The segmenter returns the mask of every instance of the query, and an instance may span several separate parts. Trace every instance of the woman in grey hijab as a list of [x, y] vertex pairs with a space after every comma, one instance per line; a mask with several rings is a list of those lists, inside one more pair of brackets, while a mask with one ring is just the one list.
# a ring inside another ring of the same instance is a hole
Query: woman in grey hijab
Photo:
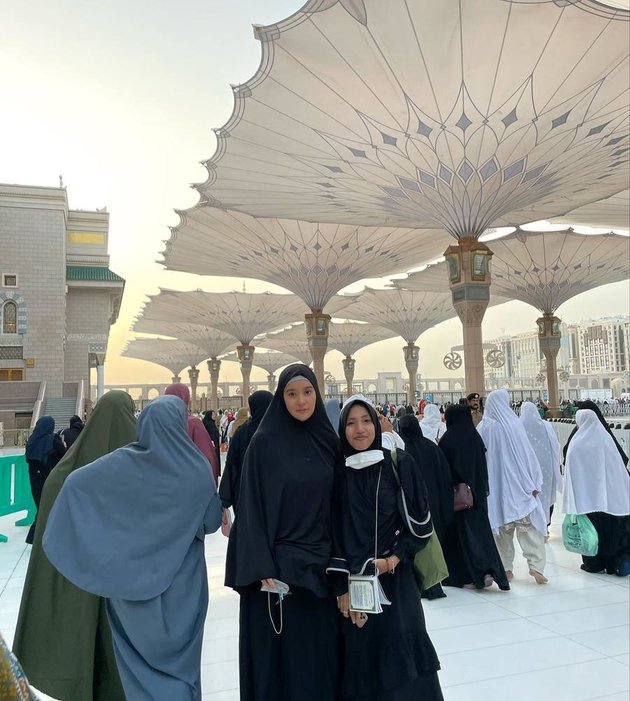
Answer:
[[43, 540], [43, 549], [54, 567], [79, 588], [107, 599], [107, 611], [111, 626], [115, 655], [126, 696], [134, 701], [201, 701], [200, 666], [203, 631], [208, 599], [207, 577], [204, 554], [204, 534], [215, 531], [221, 523], [221, 506], [207, 461], [186, 434], [187, 406], [176, 396], [162, 396], [152, 402], [142, 413], [137, 424], [138, 440], [69, 474], [50, 514]]

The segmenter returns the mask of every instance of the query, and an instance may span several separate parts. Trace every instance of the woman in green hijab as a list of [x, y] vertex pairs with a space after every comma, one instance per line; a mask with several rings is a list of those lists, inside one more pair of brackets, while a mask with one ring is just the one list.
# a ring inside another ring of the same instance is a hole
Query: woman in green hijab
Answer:
[[109, 626], [105, 612], [103, 599], [79, 589], [62, 576], [48, 561], [42, 548], [42, 539], [51, 509], [68, 475], [77, 469], [135, 440], [136, 432], [133, 400], [126, 392], [110, 391], [99, 400], [87, 424], [70, 449], [49, 475], [42, 494], [34, 540], [23, 592], [14, 643], [14, 650], [31, 682], [45, 693], [65, 701], [125, 701], [114, 657]]

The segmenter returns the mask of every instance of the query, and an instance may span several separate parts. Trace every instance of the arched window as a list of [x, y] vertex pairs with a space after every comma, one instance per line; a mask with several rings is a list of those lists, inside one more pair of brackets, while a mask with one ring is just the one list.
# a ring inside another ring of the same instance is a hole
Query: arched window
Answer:
[[2, 312], [2, 334], [13, 334], [17, 333], [17, 304], [12, 301], [8, 301], [3, 305]]

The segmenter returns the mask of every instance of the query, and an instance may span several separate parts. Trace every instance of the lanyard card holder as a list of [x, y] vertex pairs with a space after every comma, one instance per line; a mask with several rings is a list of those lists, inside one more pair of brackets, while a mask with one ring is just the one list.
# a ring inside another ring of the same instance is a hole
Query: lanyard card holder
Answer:
[[382, 605], [390, 605], [391, 603], [387, 598], [383, 590], [377, 574], [372, 575], [352, 575], [348, 576], [349, 607], [351, 611], [363, 613], [378, 614], [382, 613]]

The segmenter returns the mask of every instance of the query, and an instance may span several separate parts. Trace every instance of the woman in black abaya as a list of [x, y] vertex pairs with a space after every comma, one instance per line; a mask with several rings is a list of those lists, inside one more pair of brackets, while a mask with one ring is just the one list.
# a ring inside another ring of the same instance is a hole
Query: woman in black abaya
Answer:
[[224, 510], [232, 506], [236, 515], [237, 510], [242, 470], [245, 454], [253, 436], [258, 428], [273, 397], [271, 393], [265, 390], [257, 390], [248, 399], [250, 418], [232, 437], [226, 459], [225, 467], [219, 488], [219, 494]]
[[[427, 632], [420, 597], [413, 570], [413, 557], [427, 542], [432, 530], [426, 491], [419, 469], [410, 454], [397, 450], [395, 474], [390, 452], [381, 448], [381, 431], [375, 410], [364, 397], [350, 397], [341, 412], [340, 436], [344, 461], [337, 466], [335, 490], [335, 557], [331, 564], [341, 594], [337, 603], [343, 617], [343, 701], [443, 701], [438, 677], [439, 661]], [[390, 604], [384, 606], [381, 614], [361, 614], [349, 611], [347, 574], [373, 574], [379, 572], [379, 581]]]
[[453, 486], [462, 482], [470, 486], [473, 496], [473, 507], [456, 513], [444, 537], [440, 540], [449, 572], [445, 585], [462, 588], [479, 589], [497, 584], [501, 590], [508, 591], [510, 587], [492, 533], [488, 516], [487, 497], [489, 493], [488, 476], [484, 444], [473, 423], [470, 407], [462, 404], [450, 406], [445, 413], [447, 430], [438, 446], [443, 452], [449, 464]]
[[[445, 533], [453, 518], [453, 490], [449, 466], [444, 454], [433, 441], [424, 436], [418, 420], [413, 416], [406, 415], [399, 420], [399, 433], [405, 443], [405, 449], [414, 459], [419, 468], [426, 486], [433, 525], [440, 542], [444, 539]], [[431, 599], [442, 598], [446, 596], [439, 582], [434, 586], [422, 592], [423, 598]]]
[[[331, 508], [334, 468], [339, 449], [339, 441], [326, 415], [314, 373], [306, 365], [296, 364], [286, 368], [280, 376], [276, 392], [258, 429], [252, 439], [244, 459], [237, 517], [229, 539], [226, 569], [226, 585], [236, 589], [241, 597], [240, 622], [240, 697], [242, 701], [335, 701], [338, 681], [338, 623], [335, 602], [326, 577], [326, 569], [331, 553]], [[276, 579], [290, 586], [290, 593], [284, 598], [261, 591], [261, 586], [277, 590]]]
[[220, 436], [216, 421], [215, 411], [211, 409], [205, 412], [203, 419], [203, 424], [207, 431], [215, 449], [216, 454], [219, 467], [219, 477], [221, 473]]

